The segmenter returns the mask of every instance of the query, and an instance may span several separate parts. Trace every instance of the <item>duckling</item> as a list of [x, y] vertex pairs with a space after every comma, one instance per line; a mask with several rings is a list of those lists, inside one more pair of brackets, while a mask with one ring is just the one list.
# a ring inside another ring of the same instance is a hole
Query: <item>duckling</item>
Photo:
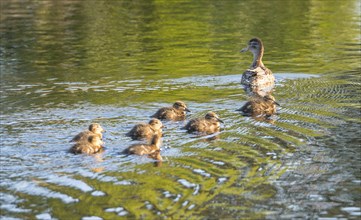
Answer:
[[121, 153], [126, 154], [145, 155], [152, 156], [156, 151], [160, 150], [161, 140], [161, 135], [157, 133], [157, 134], [154, 135], [152, 139], [151, 144], [136, 144], [132, 145], [126, 149]]
[[172, 107], [164, 107], [159, 109], [152, 117], [160, 119], [171, 120], [176, 121], [180, 121], [185, 120], [186, 116], [186, 112], [190, 112], [185, 103], [181, 101], [178, 101], [174, 103]]
[[71, 147], [69, 151], [72, 153], [77, 154], [82, 154], [80, 153], [89, 154], [94, 154], [102, 151], [103, 149], [103, 141], [101, 140], [101, 136], [98, 134], [94, 134], [96, 135], [89, 135], [86, 140], [84, 138], [79, 141]]
[[162, 128], [164, 127], [161, 121], [157, 119], [154, 118], [149, 121], [148, 124], [144, 123], [140, 123], [134, 126], [126, 135], [127, 136], [131, 137], [133, 140], [150, 139], [157, 133], [162, 133]]
[[250, 51], [253, 55], [253, 60], [252, 64], [249, 69], [244, 72], [242, 76], [241, 84], [245, 86], [246, 92], [252, 92], [253, 89], [260, 88], [268, 92], [273, 89], [275, 83], [275, 79], [271, 71], [263, 64], [262, 60], [264, 52], [264, 47], [261, 39], [257, 38], [252, 38], [248, 43], [247, 47], [240, 51], [243, 52]]
[[217, 114], [213, 112], [208, 112], [205, 116], [204, 118], [198, 118], [190, 120], [186, 125], [185, 128], [188, 132], [198, 132], [208, 134], [212, 134], [220, 131], [220, 123], [223, 123], [223, 121], [219, 118]]
[[270, 94], [263, 96], [256, 95], [252, 96], [248, 102], [243, 106], [239, 109], [236, 111], [242, 111], [245, 116], [250, 116], [255, 117], [262, 116], [269, 117], [275, 114], [276, 114], [276, 106], [280, 105], [276, 102], [274, 97]]
[[76, 135], [70, 142], [77, 142], [85, 139], [85, 140], [91, 135], [99, 135], [100, 139], [102, 139], [102, 134], [105, 130], [100, 126], [101, 125], [97, 123], [93, 123], [89, 126], [88, 130], [83, 131]]

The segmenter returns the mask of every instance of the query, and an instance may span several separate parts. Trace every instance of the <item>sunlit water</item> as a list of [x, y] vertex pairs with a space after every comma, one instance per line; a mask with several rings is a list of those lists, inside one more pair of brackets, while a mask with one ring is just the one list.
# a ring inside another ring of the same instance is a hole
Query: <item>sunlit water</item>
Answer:
[[[154, 2], [78, 1], [10, 1], [1, 1], [0, 63], [1, 77], [1, 179], [0, 189], [1, 219], [114, 219], [118, 218], [225, 219], [274, 219], [307, 218], [334, 219], [338, 218], [357, 219], [361, 217], [360, 112], [360, 1], [269, 1], [262, 3], [230, 1], [199, 2], [175, 1]], [[223, 129], [219, 134], [203, 137], [187, 134], [182, 128], [186, 122], [165, 122], [162, 150], [163, 162], [157, 163], [149, 158], [120, 155], [121, 150], [134, 143], [124, 135], [135, 123], [148, 121], [150, 116], [160, 107], [171, 105], [176, 100], [184, 100], [192, 111], [188, 118], [200, 117], [210, 110], [217, 112], [224, 122]], [[276, 87], [273, 93], [280, 106], [270, 122], [243, 116], [235, 110], [242, 106], [248, 99], [240, 84], [241, 75], [251, 62], [251, 55], [238, 52], [252, 36], [261, 36], [266, 46], [264, 62], [276, 75]], [[75, 134], [87, 128], [91, 122], [99, 122], [107, 131], [104, 136], [106, 152], [94, 156], [72, 155], [66, 151], [72, 146], [69, 141]]]

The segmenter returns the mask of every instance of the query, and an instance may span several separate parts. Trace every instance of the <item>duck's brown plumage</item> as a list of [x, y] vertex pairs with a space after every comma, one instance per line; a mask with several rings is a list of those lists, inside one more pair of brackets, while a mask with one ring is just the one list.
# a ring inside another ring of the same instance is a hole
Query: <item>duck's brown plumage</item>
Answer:
[[185, 103], [181, 101], [178, 101], [174, 103], [172, 107], [164, 107], [159, 109], [152, 117], [159, 119], [167, 120], [178, 121], [185, 120], [186, 118], [186, 112], [190, 112], [190, 111]]
[[163, 126], [162, 122], [159, 120], [154, 118], [149, 121], [148, 124], [144, 123], [141, 123], [134, 126], [126, 135], [130, 137], [134, 140], [148, 139], [148, 140], [152, 138], [155, 134], [162, 134], [162, 130]]
[[84, 138], [79, 141], [71, 147], [69, 151], [72, 153], [77, 154], [94, 154], [102, 151], [103, 149], [103, 143], [99, 134], [94, 134], [96, 135], [89, 135], [86, 140]]
[[268, 94], [269, 95], [263, 96], [255, 95], [251, 97], [250, 98], [250, 99], [245, 105], [241, 107], [238, 111], [242, 111], [244, 115], [249, 116], [255, 117], [262, 116], [269, 117], [275, 114], [276, 114], [276, 105], [279, 105], [278, 104], [275, 100], [275, 99], [272, 95]]
[[161, 140], [161, 135], [159, 134], [155, 134], [152, 139], [151, 143], [149, 144], [136, 144], [132, 145], [123, 151], [122, 153], [127, 154], [144, 155], [148, 155], [148, 156], [154, 153], [159, 150], [160, 150]]
[[102, 134], [104, 131], [104, 129], [99, 125], [101, 124], [96, 123], [92, 123], [91, 125], [90, 123], [88, 130], [81, 132], [74, 137], [70, 142], [76, 142], [84, 140], [86, 140], [89, 136], [94, 135], [98, 135], [102, 140]]
[[245, 90], [249, 93], [253, 92], [254, 93], [258, 93], [260, 89], [267, 93], [273, 89], [275, 83], [275, 79], [271, 70], [270, 70], [263, 64], [262, 60], [264, 52], [264, 47], [261, 39], [257, 38], [253, 38], [248, 42], [248, 46], [240, 51], [243, 52], [250, 51], [253, 55], [253, 61], [249, 69], [244, 72], [242, 76], [241, 84], [245, 86]]
[[207, 134], [212, 134], [220, 131], [220, 123], [223, 122], [218, 116], [216, 113], [212, 112], [208, 112], [203, 118], [198, 118], [190, 120], [186, 125], [185, 128], [188, 132], [195, 132]]

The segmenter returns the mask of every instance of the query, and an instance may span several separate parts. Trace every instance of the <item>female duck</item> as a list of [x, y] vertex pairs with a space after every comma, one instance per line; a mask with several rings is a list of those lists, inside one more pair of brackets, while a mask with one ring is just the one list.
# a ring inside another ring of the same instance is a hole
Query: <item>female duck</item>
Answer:
[[162, 132], [162, 128], [164, 127], [161, 121], [157, 119], [153, 118], [155, 119], [151, 119], [148, 124], [144, 123], [141, 123], [134, 126], [134, 127], [125, 135], [130, 137], [134, 140], [148, 139], [148, 140], [152, 138], [155, 134], [159, 133], [160, 135]]
[[198, 118], [190, 120], [185, 127], [185, 129], [189, 132], [197, 132], [207, 134], [212, 134], [220, 131], [220, 123], [223, 123], [223, 121], [219, 118], [217, 114], [213, 112], [208, 112], [205, 116], [204, 118]]
[[77, 154], [94, 154], [102, 151], [103, 149], [103, 142], [101, 139], [100, 135], [96, 134], [94, 135], [89, 135], [86, 140], [84, 138], [79, 141], [71, 147], [69, 151], [72, 153]]
[[81, 132], [74, 137], [70, 142], [76, 142], [84, 140], [88, 140], [86, 139], [91, 135], [98, 135], [102, 140], [102, 134], [104, 131], [104, 129], [100, 126], [101, 125], [97, 123], [93, 123], [89, 126], [88, 130]]
[[159, 152], [157, 154], [157, 151], [160, 151], [161, 139], [161, 135], [159, 134], [155, 134], [152, 139], [151, 144], [136, 144], [132, 145], [126, 149], [121, 153], [126, 154], [144, 155], [148, 155], [150, 157], [157, 157]]
[[261, 39], [257, 38], [253, 38], [248, 42], [248, 46], [240, 51], [243, 52], [250, 51], [253, 55], [253, 60], [252, 64], [249, 69], [244, 72], [242, 76], [241, 84], [244, 85], [247, 92], [252, 92], [260, 89], [265, 91], [270, 92], [274, 86], [275, 82], [275, 79], [271, 71], [263, 64], [262, 59], [264, 52], [264, 47]]
[[279, 105], [275, 100], [275, 98], [271, 95], [270, 94], [263, 96], [255, 95], [250, 98], [250, 102], [249, 100], [244, 106], [237, 110], [238, 111], [242, 111], [245, 116], [260, 117], [264, 116], [265, 117], [269, 117], [275, 114], [276, 114], [276, 106], [280, 106]]
[[185, 120], [186, 116], [186, 112], [190, 112], [185, 103], [181, 101], [178, 101], [174, 103], [172, 107], [164, 107], [159, 109], [152, 117], [160, 119], [170, 120], [174, 121], [178, 121]]

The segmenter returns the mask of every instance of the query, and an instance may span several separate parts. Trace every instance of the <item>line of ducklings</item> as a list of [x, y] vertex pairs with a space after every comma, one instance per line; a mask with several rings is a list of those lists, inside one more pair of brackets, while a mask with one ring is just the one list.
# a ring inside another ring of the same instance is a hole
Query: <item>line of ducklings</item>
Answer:
[[[154, 117], [147, 123], [140, 123], [135, 125], [126, 135], [127, 136], [134, 140], [143, 140], [150, 141], [149, 143], [133, 144], [121, 152], [124, 154], [145, 155], [151, 158], [159, 161], [163, 160], [160, 154], [160, 147], [162, 143], [161, 139], [162, 135], [163, 124], [161, 120], [178, 121], [182, 121], [186, 119], [186, 113], [190, 112], [185, 103], [181, 101], [177, 101], [170, 107], [165, 107], [161, 108], [153, 115], [150, 117]], [[77, 154], [95, 154], [103, 151], [104, 147], [103, 148], [102, 134], [105, 130], [97, 123], [92, 123], [87, 130], [76, 135], [71, 141], [76, 143], [70, 148], [70, 152]], [[189, 133], [195, 133], [207, 135], [215, 133], [220, 131], [220, 123], [224, 123], [215, 112], [208, 112], [205, 117], [192, 119], [182, 128], [186, 129]]]

